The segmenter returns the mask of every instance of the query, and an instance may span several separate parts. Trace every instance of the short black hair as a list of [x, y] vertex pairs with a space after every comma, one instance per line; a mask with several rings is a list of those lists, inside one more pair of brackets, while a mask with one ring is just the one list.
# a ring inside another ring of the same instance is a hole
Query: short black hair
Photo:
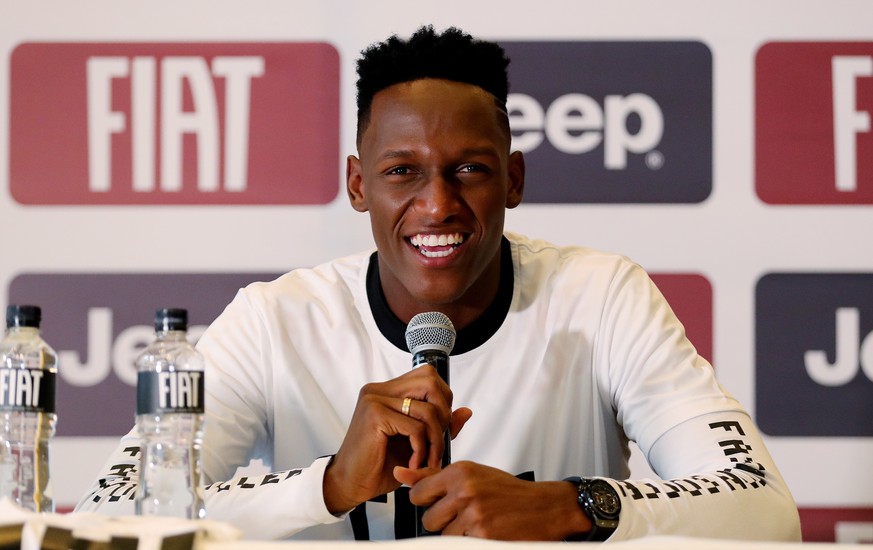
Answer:
[[383, 42], [374, 44], [365, 49], [357, 63], [357, 137], [358, 143], [369, 121], [370, 110], [374, 96], [380, 91], [393, 85], [425, 78], [443, 79], [474, 85], [483, 89], [493, 95], [498, 106], [505, 111], [509, 88], [507, 68], [510, 62], [503, 49], [496, 43], [477, 39], [455, 27], [451, 27], [439, 34], [434, 31], [433, 26], [428, 25], [419, 28], [407, 41], [394, 35]]

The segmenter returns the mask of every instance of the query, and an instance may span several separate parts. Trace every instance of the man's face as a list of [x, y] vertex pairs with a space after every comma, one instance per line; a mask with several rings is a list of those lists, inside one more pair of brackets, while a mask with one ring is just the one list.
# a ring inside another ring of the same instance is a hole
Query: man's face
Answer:
[[420, 311], [435, 310], [477, 316], [473, 310], [484, 309], [495, 295], [499, 277], [499, 253], [506, 208], [514, 208], [521, 200], [525, 170], [521, 153], [509, 154], [509, 136], [492, 96], [476, 86], [442, 80], [424, 79], [389, 87], [374, 96], [369, 122], [360, 139], [359, 158], [348, 157], [348, 192], [354, 209], [370, 213], [373, 234], [379, 252], [381, 283], [390, 307], [404, 321]]

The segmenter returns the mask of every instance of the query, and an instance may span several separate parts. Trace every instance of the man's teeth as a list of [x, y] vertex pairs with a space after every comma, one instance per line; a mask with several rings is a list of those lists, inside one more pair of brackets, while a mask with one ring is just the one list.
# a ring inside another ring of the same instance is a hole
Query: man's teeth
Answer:
[[[455, 234], [426, 235], [418, 234], [410, 238], [411, 244], [417, 248], [422, 255], [431, 258], [445, 257], [451, 254], [457, 245], [463, 243], [464, 238], [462, 234], [457, 233]], [[424, 247], [438, 247], [450, 246], [450, 248], [438, 251], [430, 250]]]
[[461, 244], [464, 239], [462, 234], [447, 234], [436, 235], [432, 234], [428, 235], [417, 234], [410, 238], [410, 243], [417, 247], [421, 246], [432, 247], [436, 246], [457, 245]]

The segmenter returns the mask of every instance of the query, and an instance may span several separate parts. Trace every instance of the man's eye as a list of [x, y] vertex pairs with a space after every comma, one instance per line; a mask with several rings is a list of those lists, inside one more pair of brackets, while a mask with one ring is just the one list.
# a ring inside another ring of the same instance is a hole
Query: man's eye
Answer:
[[387, 174], [392, 175], [405, 175], [409, 174], [410, 171], [408, 167], [400, 166], [399, 167], [395, 167], [391, 169], [387, 172]]
[[475, 173], [484, 171], [484, 167], [480, 165], [474, 164], [465, 164], [460, 167], [459, 171], [463, 173]]

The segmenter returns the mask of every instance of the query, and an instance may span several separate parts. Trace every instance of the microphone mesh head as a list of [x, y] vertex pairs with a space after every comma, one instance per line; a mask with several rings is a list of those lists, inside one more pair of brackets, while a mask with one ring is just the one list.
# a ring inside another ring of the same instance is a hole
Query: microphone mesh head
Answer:
[[413, 317], [409, 323], [405, 333], [408, 349], [414, 354], [422, 350], [431, 349], [438, 349], [449, 355], [454, 346], [456, 337], [456, 331], [451, 321], [445, 314], [438, 312], [424, 312]]

